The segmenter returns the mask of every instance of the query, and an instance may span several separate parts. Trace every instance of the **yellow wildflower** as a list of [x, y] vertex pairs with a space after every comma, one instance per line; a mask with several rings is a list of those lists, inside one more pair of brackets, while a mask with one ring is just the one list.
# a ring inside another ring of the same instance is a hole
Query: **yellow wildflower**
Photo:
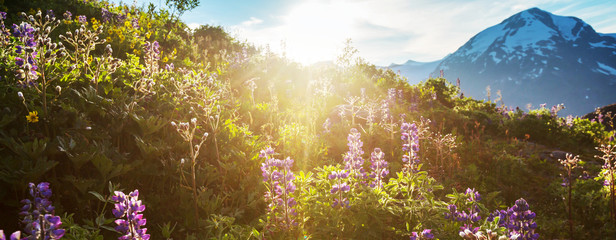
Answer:
[[29, 113], [26, 117], [27, 121], [31, 123], [35, 123], [39, 121], [38, 118], [38, 112], [36, 111], [32, 111], [34, 112], [29, 112]]
[[92, 26], [93, 29], [96, 30], [98, 29], [100, 25], [98, 21], [94, 18], [91, 18]]

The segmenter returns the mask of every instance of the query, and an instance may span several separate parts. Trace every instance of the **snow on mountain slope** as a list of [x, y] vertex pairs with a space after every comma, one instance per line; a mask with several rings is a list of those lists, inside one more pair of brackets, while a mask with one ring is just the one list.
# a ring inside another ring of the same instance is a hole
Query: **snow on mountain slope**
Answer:
[[481, 99], [486, 96], [486, 86], [490, 86], [494, 91], [501, 90], [505, 104], [522, 107], [529, 103], [536, 106], [542, 103], [555, 104], [564, 103], [567, 108], [562, 113], [581, 115], [601, 106], [616, 102], [616, 34], [600, 34], [579, 18], [573, 17], [558, 16], [537, 8], [532, 8], [516, 14], [493, 26], [477, 34], [455, 52], [444, 58], [432, 72], [434, 77], [443, 69], [446, 77], [451, 81], [459, 77], [462, 82], [462, 90], [466, 95]]

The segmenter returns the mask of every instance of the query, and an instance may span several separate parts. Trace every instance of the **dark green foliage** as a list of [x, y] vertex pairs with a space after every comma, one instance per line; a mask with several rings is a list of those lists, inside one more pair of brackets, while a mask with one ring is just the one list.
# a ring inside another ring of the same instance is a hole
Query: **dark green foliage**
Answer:
[[[337, 65], [305, 67], [272, 53], [238, 41], [218, 26], [203, 26], [188, 32], [185, 24], [177, 20], [182, 13], [197, 6], [197, 1], [168, 1], [177, 12], [126, 6], [113, 6], [103, 1], [0, 1], [0, 9], [8, 10], [9, 22], [20, 23], [16, 12], [54, 9], [58, 18], [68, 9], [73, 13], [73, 20], [63, 22], [50, 35], [54, 43], [62, 41], [58, 35], [81, 28], [74, 16], [85, 15], [88, 19], [87, 31], [96, 23], [103, 28], [98, 38], [107, 40], [90, 51], [77, 53], [67, 43], [67, 57], [41, 67], [52, 80], [42, 92], [17, 86], [14, 46], [17, 40], [0, 48], [0, 196], [1, 228], [7, 231], [21, 228], [17, 223], [19, 202], [25, 195], [28, 182], [52, 182], [57, 215], [63, 216], [67, 239], [114, 239], [110, 197], [115, 190], [138, 189], [146, 206], [147, 226], [154, 239], [245, 239], [249, 238], [300, 239], [407, 239], [413, 233], [430, 228], [439, 239], [457, 239], [460, 225], [443, 219], [448, 204], [459, 204], [466, 188], [476, 188], [483, 195], [481, 230], [493, 229], [502, 234], [495, 224], [483, 221], [490, 210], [501, 209], [523, 196], [536, 212], [542, 238], [562, 238], [561, 229], [567, 218], [557, 160], [546, 156], [558, 149], [579, 154], [586, 163], [574, 174], [579, 177], [585, 171], [595, 178], [603, 163], [593, 160], [598, 144], [607, 144], [610, 134], [599, 123], [584, 119], [573, 119], [570, 124], [543, 108], [529, 111], [508, 111], [494, 103], [461, 97], [458, 88], [443, 78], [431, 78], [413, 87], [392, 71], [376, 67], [355, 56], [356, 52], [349, 42]], [[261, 174], [259, 152], [267, 146], [273, 146], [281, 155], [295, 160], [297, 226], [287, 230], [273, 229], [263, 196], [266, 191]], [[330, 172], [342, 169], [350, 128], [355, 128], [362, 134], [364, 169], [369, 169], [371, 152], [377, 147], [383, 150], [390, 172], [382, 189], [358, 184], [348, 193], [350, 208], [332, 208]], [[609, 215], [602, 178], [574, 181], [572, 196], [574, 225], [579, 239], [594, 238], [609, 239], [616, 231]], [[401, 122], [416, 123], [419, 127], [421, 171], [413, 174], [402, 173]], [[139, 28], [128, 27], [118, 19], [102, 24], [101, 8], [138, 22]], [[191, 139], [185, 139], [170, 122], [193, 124], [195, 131]], [[156, 41], [161, 45], [154, 65], [146, 62], [149, 53], [143, 47]], [[28, 122], [25, 116], [38, 111], [39, 122]], [[388, 103], [389, 119], [384, 116], [383, 103]], [[191, 147], [202, 141], [204, 145], [195, 152]], [[107, 42], [114, 52], [105, 56]], [[396, 97], [389, 97], [390, 88], [394, 90]], [[191, 167], [193, 155], [195, 159], [194, 172]]]

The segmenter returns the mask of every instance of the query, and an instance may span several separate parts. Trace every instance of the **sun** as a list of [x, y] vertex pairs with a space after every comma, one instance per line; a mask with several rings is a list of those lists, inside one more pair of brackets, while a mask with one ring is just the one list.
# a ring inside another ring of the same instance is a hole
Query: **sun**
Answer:
[[303, 64], [309, 64], [321, 61], [329, 61], [334, 60], [336, 55], [342, 47], [345, 39], [352, 38], [355, 32], [354, 27], [359, 16], [357, 11], [353, 11], [352, 5], [344, 2], [318, 2], [313, 1], [300, 4], [290, 10], [288, 14], [283, 18], [284, 22], [282, 32], [286, 55], [291, 59], [299, 62]]

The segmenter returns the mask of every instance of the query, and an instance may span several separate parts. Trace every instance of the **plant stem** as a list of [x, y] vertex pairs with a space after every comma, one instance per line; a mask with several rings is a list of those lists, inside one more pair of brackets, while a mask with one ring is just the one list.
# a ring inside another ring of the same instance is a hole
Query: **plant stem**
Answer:
[[574, 239], [573, 236], [573, 228], [572, 213], [571, 196], [572, 188], [571, 173], [571, 169], [569, 169], [568, 179], [569, 183], [568, 190], [568, 211], [569, 225], [570, 239]]
[[[192, 143], [191, 141], [190, 143], [191, 154], [192, 162], [191, 167], [193, 194], [194, 203], [195, 217], [195, 224], [197, 227], [198, 223], [199, 216], [198, 209], [198, 204], [196, 188], [196, 173], [195, 169], [196, 165], [196, 157]], [[189, 139], [192, 139], [192, 135], [191, 138]]]

